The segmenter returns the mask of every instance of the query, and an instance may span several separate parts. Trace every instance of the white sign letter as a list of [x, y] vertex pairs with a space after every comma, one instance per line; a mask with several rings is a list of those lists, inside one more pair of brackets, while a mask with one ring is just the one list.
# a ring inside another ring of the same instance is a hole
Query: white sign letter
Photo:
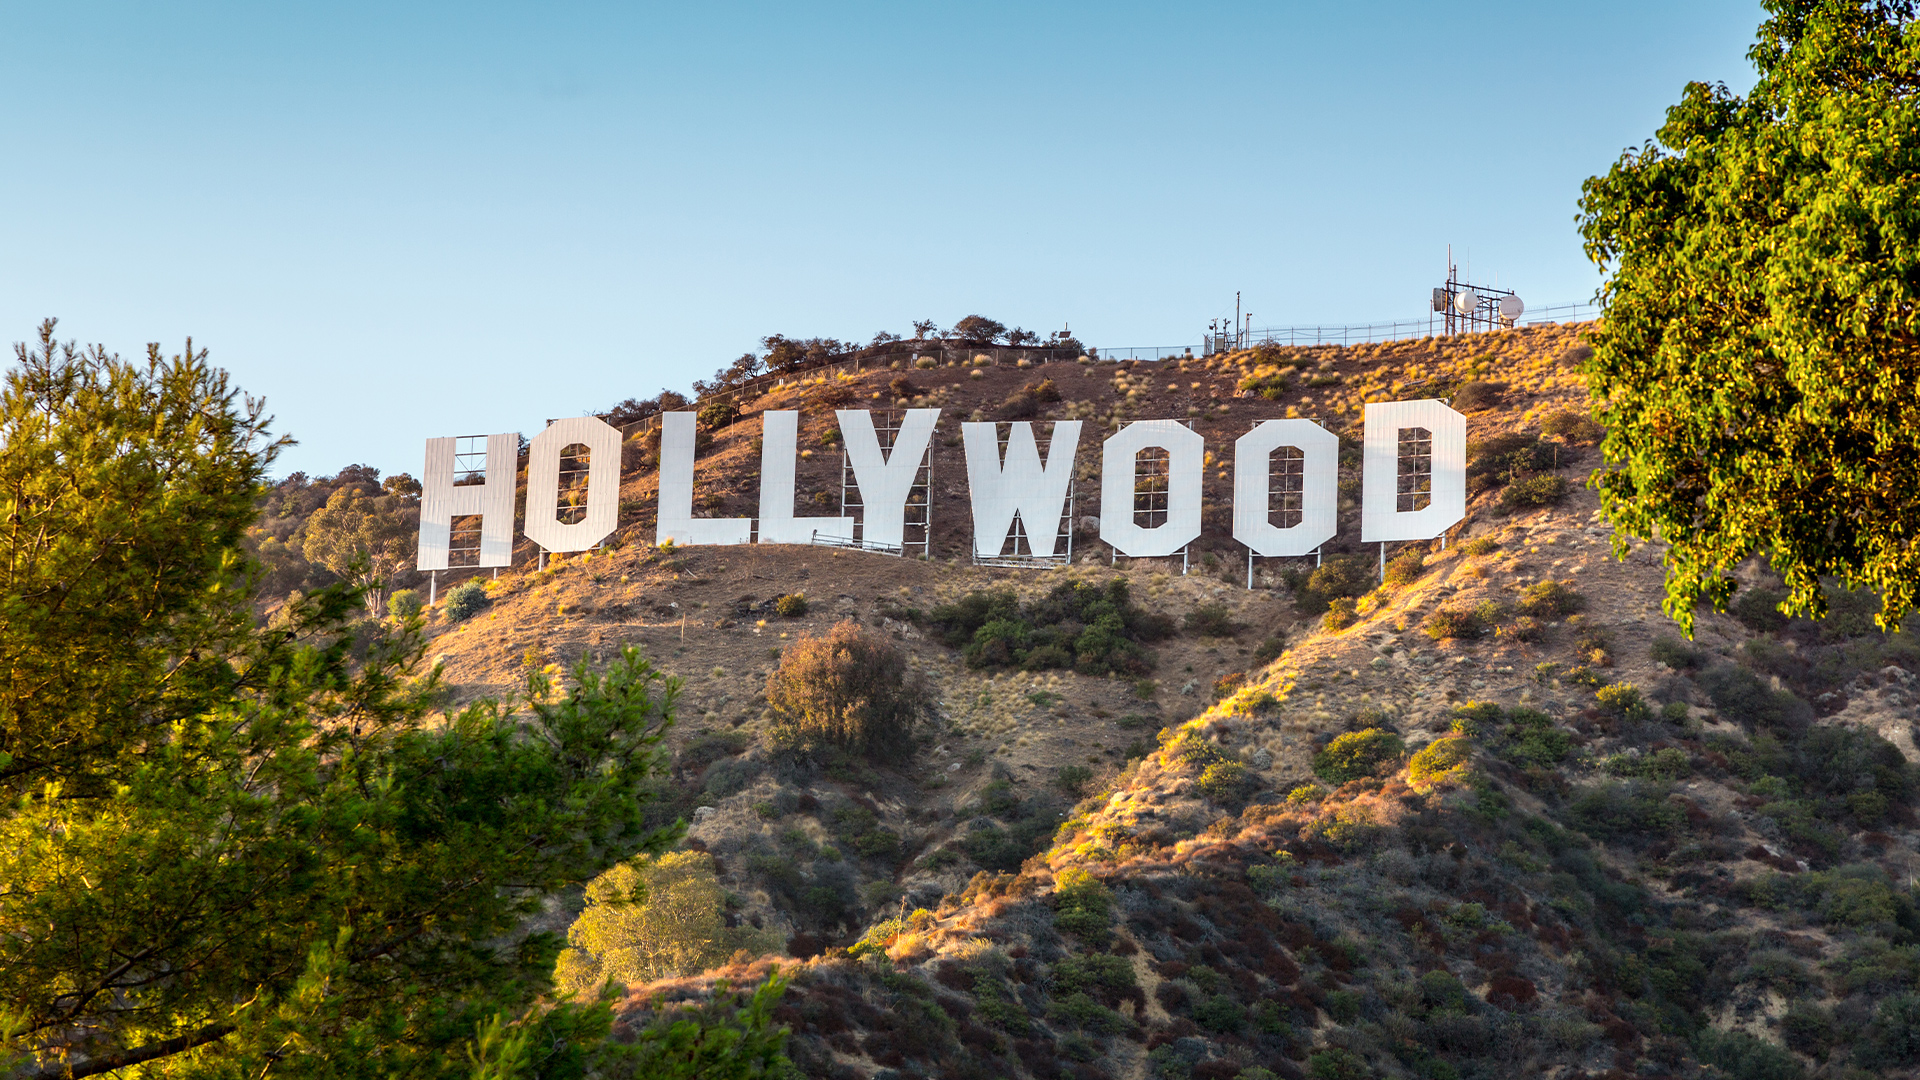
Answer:
[[[455, 437], [427, 439], [417, 551], [417, 570], [449, 569], [452, 521], [455, 516], [482, 516], [478, 560], [465, 566], [494, 567], [511, 565], [518, 437], [513, 433], [487, 435], [484, 463], [455, 459], [479, 456], [457, 453]], [[477, 474], [485, 476], [483, 482], [456, 485], [456, 480]]]
[[662, 414], [662, 432], [660, 453], [657, 544], [672, 540], [677, 546], [746, 544], [751, 538], [752, 518], [695, 519], [692, 515], [693, 474], [696, 451], [695, 414], [690, 412], [667, 412]]
[[897, 433], [892, 448], [883, 454], [868, 410], [837, 410], [836, 414], [859, 489], [862, 505], [862, 546], [903, 551], [906, 502], [918, 474], [941, 410], [937, 409], [909, 409]]
[[[619, 431], [596, 417], [586, 416], [557, 420], [532, 440], [529, 450], [528, 487], [524, 532], [530, 540], [551, 553], [589, 550], [617, 528], [622, 438]], [[562, 523], [558, 516], [560, 468], [563, 450], [574, 445], [585, 446], [589, 456], [584, 519], [574, 523]]]
[[974, 524], [974, 548], [977, 558], [999, 557], [1017, 512], [1023, 524], [1034, 555], [1056, 555], [1058, 528], [1074, 466], [1081, 421], [1056, 421], [1046, 463], [1041, 464], [1031, 422], [1012, 423], [1003, 468], [999, 451], [995, 422], [964, 423], [962, 427]]
[[[1435, 538], [1464, 517], [1466, 422], [1464, 416], [1440, 401], [1431, 399], [1365, 405], [1364, 414], [1362, 542], [1377, 542]], [[1401, 434], [1425, 431], [1426, 439], [1409, 439], [1403, 454]]]
[[[1264, 421], [1235, 441], [1233, 537], [1260, 556], [1279, 557], [1309, 554], [1337, 534], [1337, 497], [1338, 437], [1311, 421], [1298, 418]], [[1299, 521], [1287, 527], [1273, 525], [1270, 504], [1272, 454], [1283, 446], [1300, 450]]]
[[[1122, 554], [1134, 557], [1155, 557], [1172, 555], [1200, 535], [1202, 523], [1201, 489], [1204, 477], [1204, 440], [1198, 433], [1171, 419], [1134, 422], [1106, 440], [1103, 446], [1100, 538]], [[1148, 448], [1162, 448], [1169, 454], [1166, 521], [1149, 529], [1136, 524], [1134, 510], [1137, 453]]]
[[816, 532], [843, 539], [852, 539], [853, 518], [832, 516], [800, 517], [794, 516], [798, 413], [790, 410], [763, 411], [759, 539], [760, 543], [813, 544]]

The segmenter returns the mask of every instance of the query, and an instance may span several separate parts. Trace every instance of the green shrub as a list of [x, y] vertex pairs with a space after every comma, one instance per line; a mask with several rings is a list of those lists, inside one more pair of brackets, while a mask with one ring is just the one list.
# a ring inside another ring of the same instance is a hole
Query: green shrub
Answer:
[[1650, 647], [1650, 655], [1653, 660], [1675, 671], [1692, 671], [1703, 667], [1709, 658], [1707, 653], [1677, 638], [1663, 635], [1654, 640]]
[[1082, 869], [1070, 866], [1057, 874], [1053, 900], [1055, 911], [1054, 921], [1056, 928], [1089, 941], [1103, 941], [1110, 933], [1112, 896], [1106, 886]]
[[1123, 993], [1137, 985], [1133, 964], [1124, 957], [1097, 953], [1093, 954], [1063, 956], [1054, 966], [1051, 974], [1053, 990], [1061, 994], [1081, 993], [1098, 994], [1114, 994]]
[[1792, 732], [1802, 729], [1813, 719], [1811, 707], [1788, 691], [1774, 689], [1750, 671], [1733, 664], [1717, 664], [1701, 672], [1695, 679], [1725, 718], [1750, 725]]
[[1787, 616], [1778, 610], [1778, 605], [1786, 599], [1787, 593], [1784, 589], [1756, 586], [1740, 590], [1729, 607], [1729, 612], [1738, 620], [1751, 629], [1762, 632], [1771, 632], [1784, 628], [1788, 621]]
[[1077, 799], [1083, 796], [1087, 784], [1093, 779], [1093, 772], [1090, 768], [1080, 765], [1066, 765], [1057, 769], [1053, 783], [1071, 798]]
[[1239, 1032], [1245, 1025], [1247, 1018], [1247, 1009], [1228, 995], [1220, 994], [1206, 999], [1192, 1009], [1191, 1018], [1204, 1029], [1220, 1034], [1233, 1034]]
[[1297, 786], [1289, 791], [1286, 801], [1289, 806], [1301, 806], [1310, 804], [1318, 801], [1326, 795], [1327, 791], [1319, 785], [1310, 783]]
[[1254, 393], [1269, 400], [1279, 400], [1290, 388], [1290, 382], [1280, 371], [1257, 371], [1244, 376], [1236, 386], [1237, 391]]
[[1445, 785], [1465, 784], [1471, 775], [1472, 740], [1465, 737], [1453, 736], [1435, 740], [1414, 754], [1408, 766], [1408, 784], [1417, 791], [1426, 792]]
[[1468, 446], [1467, 489], [1469, 495], [1475, 495], [1502, 485], [1557, 467], [1559, 447], [1532, 434], [1508, 433], [1481, 441], [1470, 442]]
[[739, 420], [740, 410], [732, 400], [723, 399], [711, 401], [700, 408], [696, 415], [696, 421], [702, 427], [710, 431], [730, 426]]
[[1372, 590], [1375, 584], [1376, 569], [1374, 561], [1363, 555], [1330, 556], [1295, 588], [1296, 605], [1304, 615], [1322, 614], [1333, 600], [1343, 598], [1357, 598]]
[[1547, 435], [1577, 445], [1595, 445], [1604, 438], [1605, 428], [1590, 416], [1564, 410], [1549, 415], [1542, 424], [1542, 431]]
[[1890, 997], [1882, 1001], [1866, 1033], [1863, 1064], [1883, 1066], [1905, 1066], [1920, 1060], [1920, 994], [1905, 992]]
[[1620, 683], [1599, 688], [1596, 692], [1596, 699], [1600, 708], [1608, 714], [1630, 721], [1645, 721], [1651, 719], [1652, 711], [1643, 699], [1638, 689], [1629, 683]]
[[1332, 600], [1322, 618], [1322, 626], [1324, 630], [1331, 633], [1341, 631], [1353, 625], [1358, 619], [1357, 609], [1355, 600], [1343, 597]]
[[1312, 1080], [1367, 1080], [1372, 1074], [1361, 1057], [1349, 1050], [1341, 1048], [1332, 1048], [1311, 1054], [1308, 1059], [1308, 1072]]
[[1667, 747], [1649, 754], [1637, 756], [1621, 754], [1607, 758], [1603, 767], [1612, 775], [1662, 781], [1674, 781], [1691, 774], [1692, 768], [1690, 757], [1686, 751], [1677, 747]]
[[1565, 498], [1569, 490], [1569, 485], [1563, 477], [1552, 474], [1542, 474], [1512, 481], [1501, 494], [1500, 505], [1507, 510], [1528, 509], [1556, 505]]
[[1384, 584], [1394, 588], [1402, 588], [1417, 581], [1423, 572], [1425, 563], [1423, 553], [1417, 550], [1407, 550], [1388, 562], [1385, 569]]
[[1679, 807], [1666, 800], [1664, 788], [1642, 787], [1637, 782], [1593, 784], [1581, 789], [1568, 804], [1568, 816], [1574, 825], [1592, 836], [1603, 839], [1652, 839], [1676, 833], [1685, 823], [1685, 816]]
[[1524, 589], [1518, 607], [1519, 613], [1539, 618], [1557, 618], [1581, 610], [1585, 605], [1585, 599], [1558, 581], [1547, 580], [1536, 583]]
[[1266, 665], [1278, 659], [1284, 654], [1286, 647], [1286, 639], [1278, 634], [1264, 638], [1252, 653], [1251, 664], [1257, 667]]
[[1831, 1015], [1827, 1010], [1803, 1001], [1792, 1002], [1780, 1021], [1783, 1039], [1789, 1048], [1816, 1058], [1824, 1058], [1835, 1042], [1838, 1034]]
[[1207, 766], [1197, 782], [1197, 787], [1210, 798], [1221, 802], [1231, 801], [1239, 795], [1247, 784], [1248, 772], [1246, 766], [1236, 761], [1223, 761]]
[[1336, 737], [1313, 758], [1313, 772], [1335, 786], [1357, 779], [1374, 775], [1383, 764], [1398, 760], [1404, 750], [1404, 742], [1398, 734], [1381, 728], [1369, 728], [1361, 731], [1345, 733]]
[[1086, 992], [1074, 992], [1050, 1001], [1047, 1012], [1049, 1016], [1073, 1027], [1102, 1034], [1116, 1034], [1127, 1029], [1128, 1021], [1117, 1012], [1101, 1004]]
[[1145, 675], [1152, 661], [1141, 646], [1171, 634], [1172, 620], [1147, 611], [1132, 601], [1126, 580], [1117, 578], [1103, 587], [1082, 581], [1063, 582], [1038, 601], [1023, 606], [1011, 590], [970, 593], [954, 603], [935, 607], [929, 617], [949, 647], [961, 649], [965, 663], [975, 668], [1018, 667], [1028, 670], [1068, 667], [1086, 675], [1124, 674]]
[[1744, 1031], [1721, 1032], [1704, 1026], [1693, 1038], [1692, 1047], [1702, 1063], [1713, 1066], [1732, 1080], [1797, 1080], [1804, 1075], [1804, 1067], [1790, 1053]]
[[1198, 636], [1220, 638], [1229, 638], [1237, 636], [1243, 628], [1233, 620], [1231, 610], [1225, 604], [1201, 604], [1189, 611], [1185, 617], [1184, 624], [1186, 632]]
[[1478, 558], [1490, 555], [1501, 548], [1499, 543], [1490, 537], [1481, 537], [1468, 541], [1461, 549], [1466, 556]]
[[775, 716], [771, 734], [777, 748], [809, 753], [829, 748], [852, 751], [877, 760], [901, 761], [913, 754], [913, 734], [930, 698], [922, 681], [908, 670], [904, 654], [889, 640], [846, 619], [822, 636], [807, 634], [783, 651], [779, 667], [768, 677], [765, 696]]
[[808, 601], [804, 593], [793, 593], [781, 595], [772, 602], [775, 613], [783, 617], [793, 618], [805, 615], [809, 609]]
[[1454, 639], [1470, 639], [1483, 636], [1488, 631], [1488, 624], [1476, 609], [1456, 607], [1443, 607], [1430, 614], [1423, 622], [1422, 630], [1435, 640]]
[[471, 617], [487, 607], [491, 602], [482, 583], [478, 581], [468, 581], [449, 590], [443, 603], [443, 609], [447, 617], [454, 621], [462, 621]]
[[388, 597], [387, 604], [388, 612], [393, 618], [403, 621], [419, 615], [423, 608], [423, 601], [414, 589], [401, 589], [395, 591]]

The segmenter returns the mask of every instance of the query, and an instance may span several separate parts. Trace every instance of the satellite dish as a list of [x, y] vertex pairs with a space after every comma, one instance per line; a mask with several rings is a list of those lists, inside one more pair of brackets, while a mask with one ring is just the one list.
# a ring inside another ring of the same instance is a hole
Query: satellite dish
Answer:
[[1479, 299], [1477, 295], [1470, 289], [1463, 289], [1454, 297], [1454, 308], [1460, 315], [1471, 315], [1476, 311]]
[[1525, 305], [1517, 295], [1509, 295], [1502, 298], [1499, 307], [1499, 312], [1502, 318], [1510, 322], [1518, 319], [1524, 313]]
[[1432, 310], [1436, 312], [1445, 311], [1450, 302], [1451, 296], [1446, 288], [1437, 287], [1432, 290]]

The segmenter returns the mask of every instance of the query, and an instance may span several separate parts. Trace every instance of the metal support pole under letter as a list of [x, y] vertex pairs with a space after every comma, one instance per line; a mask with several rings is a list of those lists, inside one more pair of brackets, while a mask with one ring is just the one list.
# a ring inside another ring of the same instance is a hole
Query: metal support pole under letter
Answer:
[[428, 604], [430, 607], [434, 604], [437, 598], [437, 571], [430, 571], [429, 597]]
[[1379, 579], [1384, 584], [1384, 575], [1386, 562], [1385, 557], [1385, 543], [1381, 542], [1379, 552]]

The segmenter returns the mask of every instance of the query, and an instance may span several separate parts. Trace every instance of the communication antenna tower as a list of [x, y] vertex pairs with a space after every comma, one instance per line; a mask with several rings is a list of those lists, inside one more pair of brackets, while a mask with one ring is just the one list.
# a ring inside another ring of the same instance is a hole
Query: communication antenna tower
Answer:
[[1452, 261], [1450, 246], [1448, 256], [1449, 268], [1445, 285], [1432, 289], [1432, 312], [1443, 315], [1442, 333], [1449, 336], [1459, 333], [1512, 328], [1525, 310], [1525, 305], [1515, 291], [1471, 284], [1463, 279], [1457, 264]]

